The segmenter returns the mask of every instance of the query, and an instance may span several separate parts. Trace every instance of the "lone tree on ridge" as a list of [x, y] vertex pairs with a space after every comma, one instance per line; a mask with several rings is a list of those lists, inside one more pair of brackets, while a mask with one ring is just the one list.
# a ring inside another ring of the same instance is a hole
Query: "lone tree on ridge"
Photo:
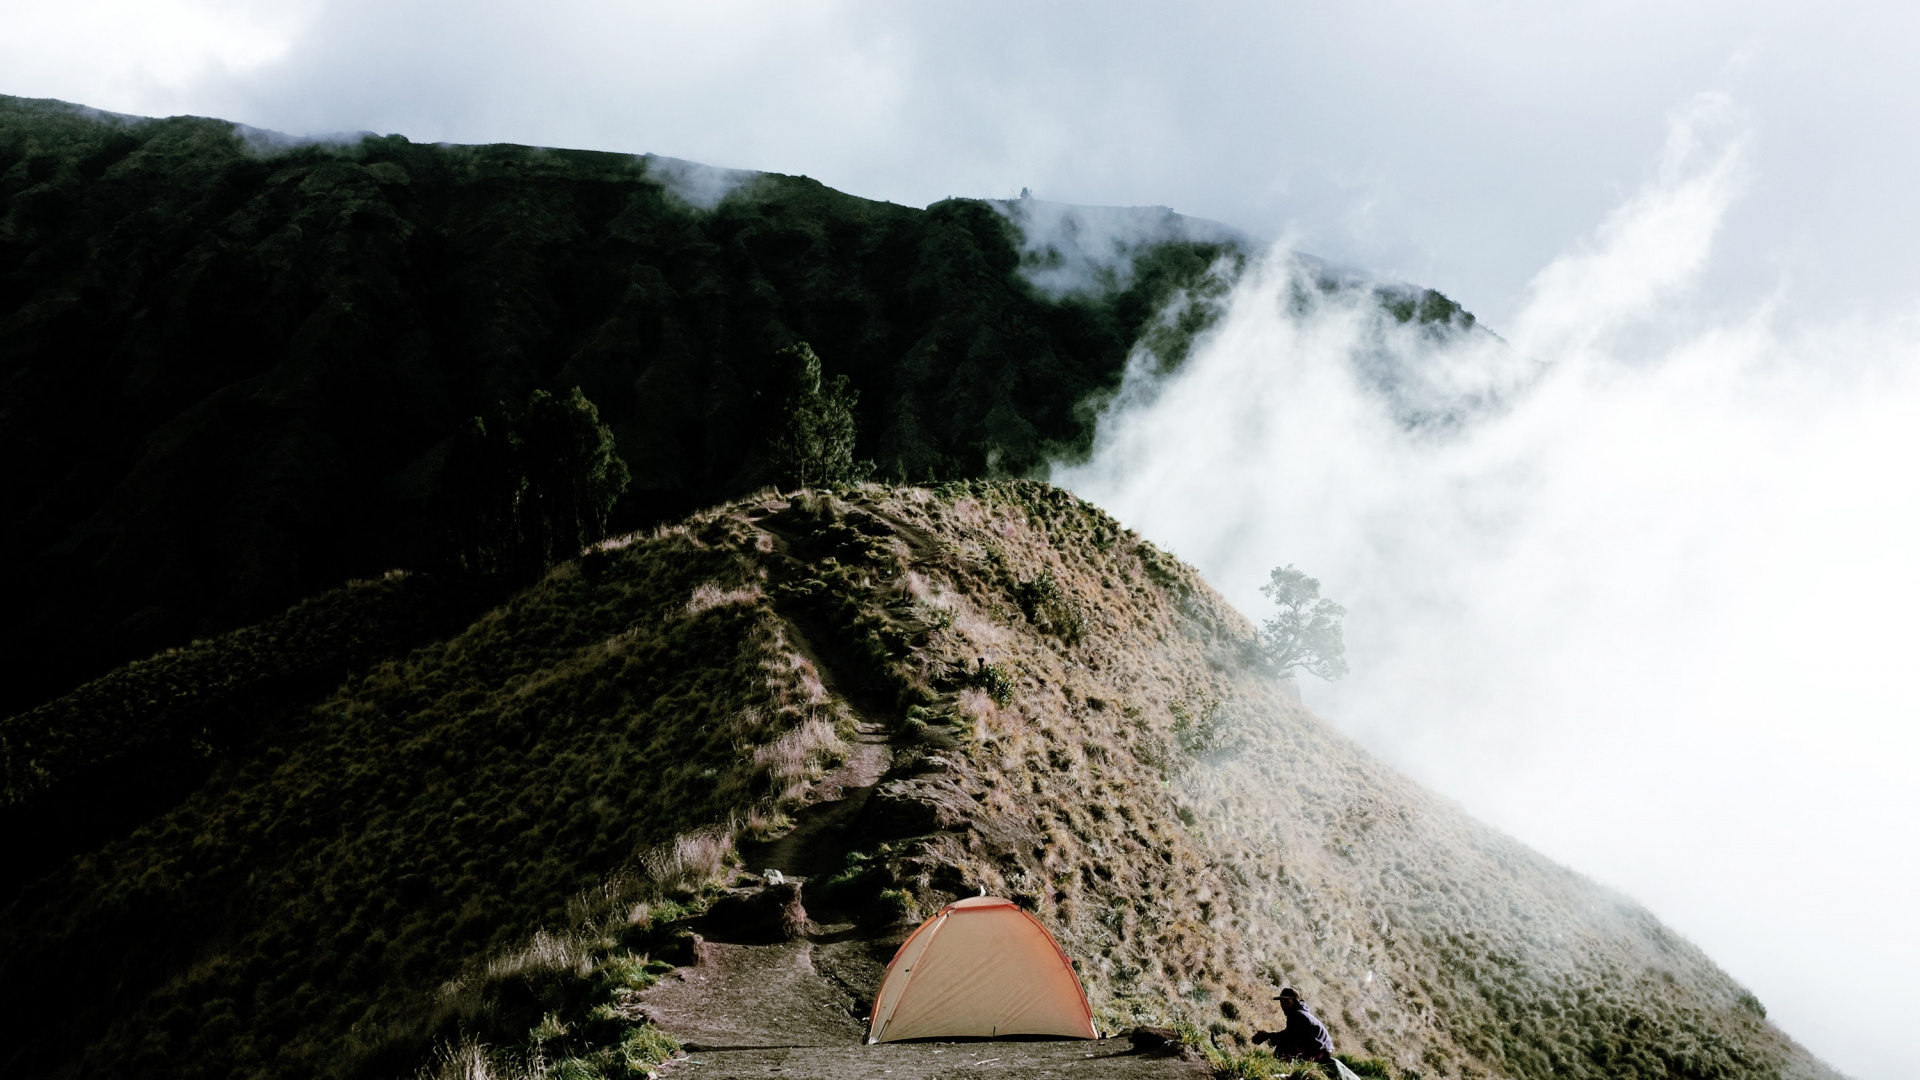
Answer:
[[604, 537], [611, 508], [629, 483], [629, 470], [616, 451], [611, 430], [599, 420], [597, 409], [577, 385], [565, 398], [534, 390], [523, 409], [499, 401], [484, 417], [471, 417], [455, 436], [443, 470], [442, 481], [453, 559], [468, 570], [533, 575]]
[[1269, 582], [1259, 590], [1278, 606], [1278, 614], [1261, 628], [1258, 637], [1259, 652], [1267, 668], [1277, 675], [1285, 676], [1298, 668], [1332, 682], [1348, 673], [1341, 622], [1347, 610], [1330, 599], [1320, 597], [1319, 581], [1290, 565], [1272, 570]]
[[782, 350], [776, 357], [774, 386], [779, 394], [780, 416], [770, 441], [770, 454], [780, 486], [803, 488], [818, 485], [846, 483], [862, 479], [868, 470], [852, 458], [858, 430], [853, 412], [859, 396], [843, 373], [829, 382], [823, 380], [821, 362], [808, 343], [802, 342]]

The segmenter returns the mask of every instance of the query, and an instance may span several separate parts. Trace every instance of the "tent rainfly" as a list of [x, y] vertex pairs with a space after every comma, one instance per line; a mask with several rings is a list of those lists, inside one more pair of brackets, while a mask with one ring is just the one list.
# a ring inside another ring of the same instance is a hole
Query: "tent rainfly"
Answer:
[[868, 1043], [935, 1037], [1035, 1035], [1098, 1039], [1085, 993], [1070, 962], [1051, 935], [1032, 915], [1005, 898], [980, 896], [949, 905], [910, 935], [890, 962], [875, 999]]

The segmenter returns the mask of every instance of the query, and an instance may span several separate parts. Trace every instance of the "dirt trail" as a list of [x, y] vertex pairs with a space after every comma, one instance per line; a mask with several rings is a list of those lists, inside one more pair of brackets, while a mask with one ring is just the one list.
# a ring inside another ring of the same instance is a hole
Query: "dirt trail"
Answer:
[[[894, 761], [885, 723], [864, 710], [799, 624], [787, 624], [793, 641], [831, 691], [854, 707], [858, 716], [853, 750], [844, 762], [814, 786], [821, 800], [796, 812], [792, 829], [772, 841], [740, 847], [747, 869], [771, 879], [770, 870], [802, 884], [802, 900], [809, 905], [807, 932], [802, 940], [773, 942], [723, 926], [703, 926], [698, 963], [681, 968], [640, 996], [640, 1012], [681, 1042], [690, 1054], [665, 1065], [665, 1074], [678, 1080], [732, 1077], [838, 1080], [1003, 1077], [1079, 1080], [1208, 1076], [1205, 1066], [1190, 1058], [1135, 1054], [1126, 1040], [976, 1041], [865, 1045], [864, 1001], [870, 1000], [895, 949], [911, 926], [869, 926], [806, 895], [804, 882], [837, 874], [858, 837], [856, 827], [871, 794]], [[765, 528], [763, 517], [787, 504], [772, 502], [741, 519]], [[909, 543], [932, 548], [930, 536], [909, 535]]]
[[893, 761], [883, 725], [859, 720], [853, 750], [846, 761], [825, 776], [815, 788], [824, 794], [824, 799], [797, 812], [794, 828], [766, 844], [743, 844], [741, 851], [748, 868], [758, 873], [771, 868], [787, 876], [805, 878], [838, 871], [847, 849], [846, 830], [855, 821], [875, 786]]
[[[1000, 1077], [1081, 1080], [1208, 1076], [1196, 1060], [1133, 1053], [1127, 1040], [979, 1041], [867, 1045], [860, 1003], [870, 996], [907, 927], [865, 928], [831, 908], [811, 912], [807, 938], [773, 943], [727, 940], [723, 929], [701, 945], [699, 963], [678, 970], [641, 996], [641, 1012], [680, 1041], [690, 1054], [665, 1066], [665, 1075], [681, 1080], [776, 1076], [782, 1080], [919, 1080]], [[774, 870], [801, 881], [839, 869], [851, 842], [850, 829], [893, 758], [882, 725], [862, 721], [852, 755], [820, 785], [829, 798], [799, 811], [793, 829], [769, 843], [744, 847], [742, 854], [753, 871]]]
[[864, 1035], [864, 1024], [853, 1014], [854, 1002], [843, 990], [818, 974], [811, 963], [812, 942], [800, 941], [772, 945], [706, 944], [700, 964], [679, 970], [647, 993], [643, 1008], [656, 1025], [673, 1034], [689, 1050], [858, 1045]]
[[[723, 927], [702, 945], [700, 962], [677, 971], [642, 997], [644, 1013], [691, 1048], [719, 1048], [857, 1045], [864, 1037], [864, 1025], [856, 1012], [860, 986], [883, 970], [884, 962], [869, 959], [876, 942], [849, 921], [840, 921], [827, 911], [816, 913], [806, 939], [773, 943], [729, 940]], [[772, 870], [798, 882], [839, 868], [848, 845], [847, 833], [893, 756], [881, 725], [859, 722], [853, 753], [817, 786], [828, 798], [797, 812], [794, 828], [769, 843], [742, 846], [747, 867], [760, 874]]]
[[1125, 1038], [1094, 1041], [1071, 1040], [1035, 1042], [991, 1041], [948, 1043], [895, 1043], [878, 1045], [699, 1052], [671, 1065], [668, 1075], [677, 1080], [700, 1078], [777, 1077], [781, 1080], [869, 1080], [883, 1076], [889, 1080], [979, 1080], [1010, 1078], [1021, 1080], [1160, 1080], [1173, 1077], [1204, 1078], [1210, 1073], [1198, 1060], [1133, 1053]]

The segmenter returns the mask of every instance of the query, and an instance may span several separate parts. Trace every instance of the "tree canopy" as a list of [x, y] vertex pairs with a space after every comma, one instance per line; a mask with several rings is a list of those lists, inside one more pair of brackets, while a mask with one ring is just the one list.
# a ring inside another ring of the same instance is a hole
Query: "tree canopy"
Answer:
[[780, 351], [776, 359], [774, 384], [780, 392], [780, 415], [770, 439], [770, 454], [780, 486], [801, 488], [860, 480], [872, 468], [856, 462], [853, 455], [858, 433], [854, 410], [858, 402], [858, 392], [850, 387], [846, 374], [839, 375], [829, 382], [823, 379], [821, 360], [807, 342], [801, 342]]
[[482, 572], [534, 573], [604, 537], [611, 508], [630, 480], [627, 466], [617, 454], [612, 430], [600, 422], [597, 408], [576, 385], [565, 399], [537, 389], [519, 411], [500, 401], [487, 417], [471, 417], [456, 435], [442, 474], [453, 559], [464, 568]]
[[1331, 681], [1348, 674], [1342, 622], [1347, 610], [1333, 600], [1320, 597], [1320, 582], [1290, 565], [1272, 570], [1269, 581], [1260, 591], [1276, 604], [1279, 612], [1259, 630], [1259, 649], [1263, 662], [1277, 675], [1287, 675], [1299, 669]]

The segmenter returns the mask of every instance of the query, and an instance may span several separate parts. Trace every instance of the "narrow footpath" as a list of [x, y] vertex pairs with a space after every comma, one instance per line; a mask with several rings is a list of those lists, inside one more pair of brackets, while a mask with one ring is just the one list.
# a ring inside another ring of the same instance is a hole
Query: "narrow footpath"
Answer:
[[[663, 1075], [678, 1080], [760, 1077], [800, 1080], [1047, 1078], [1054, 1080], [1119, 1080], [1208, 1077], [1204, 1064], [1186, 1057], [1136, 1053], [1128, 1040], [959, 1040], [866, 1045], [863, 1002], [870, 1000], [890, 959], [911, 926], [864, 927], [842, 912], [810, 909], [806, 932], [796, 940], [731, 939], [723, 927], [701, 941], [696, 964], [681, 968], [641, 995], [640, 1012], [682, 1043], [688, 1055], [665, 1065]], [[829, 797], [797, 813], [794, 828], [771, 842], [742, 849], [749, 868], [796, 882], [830, 874], [843, 865], [854, 823], [893, 759], [882, 724], [862, 722], [853, 754], [819, 785]]]

